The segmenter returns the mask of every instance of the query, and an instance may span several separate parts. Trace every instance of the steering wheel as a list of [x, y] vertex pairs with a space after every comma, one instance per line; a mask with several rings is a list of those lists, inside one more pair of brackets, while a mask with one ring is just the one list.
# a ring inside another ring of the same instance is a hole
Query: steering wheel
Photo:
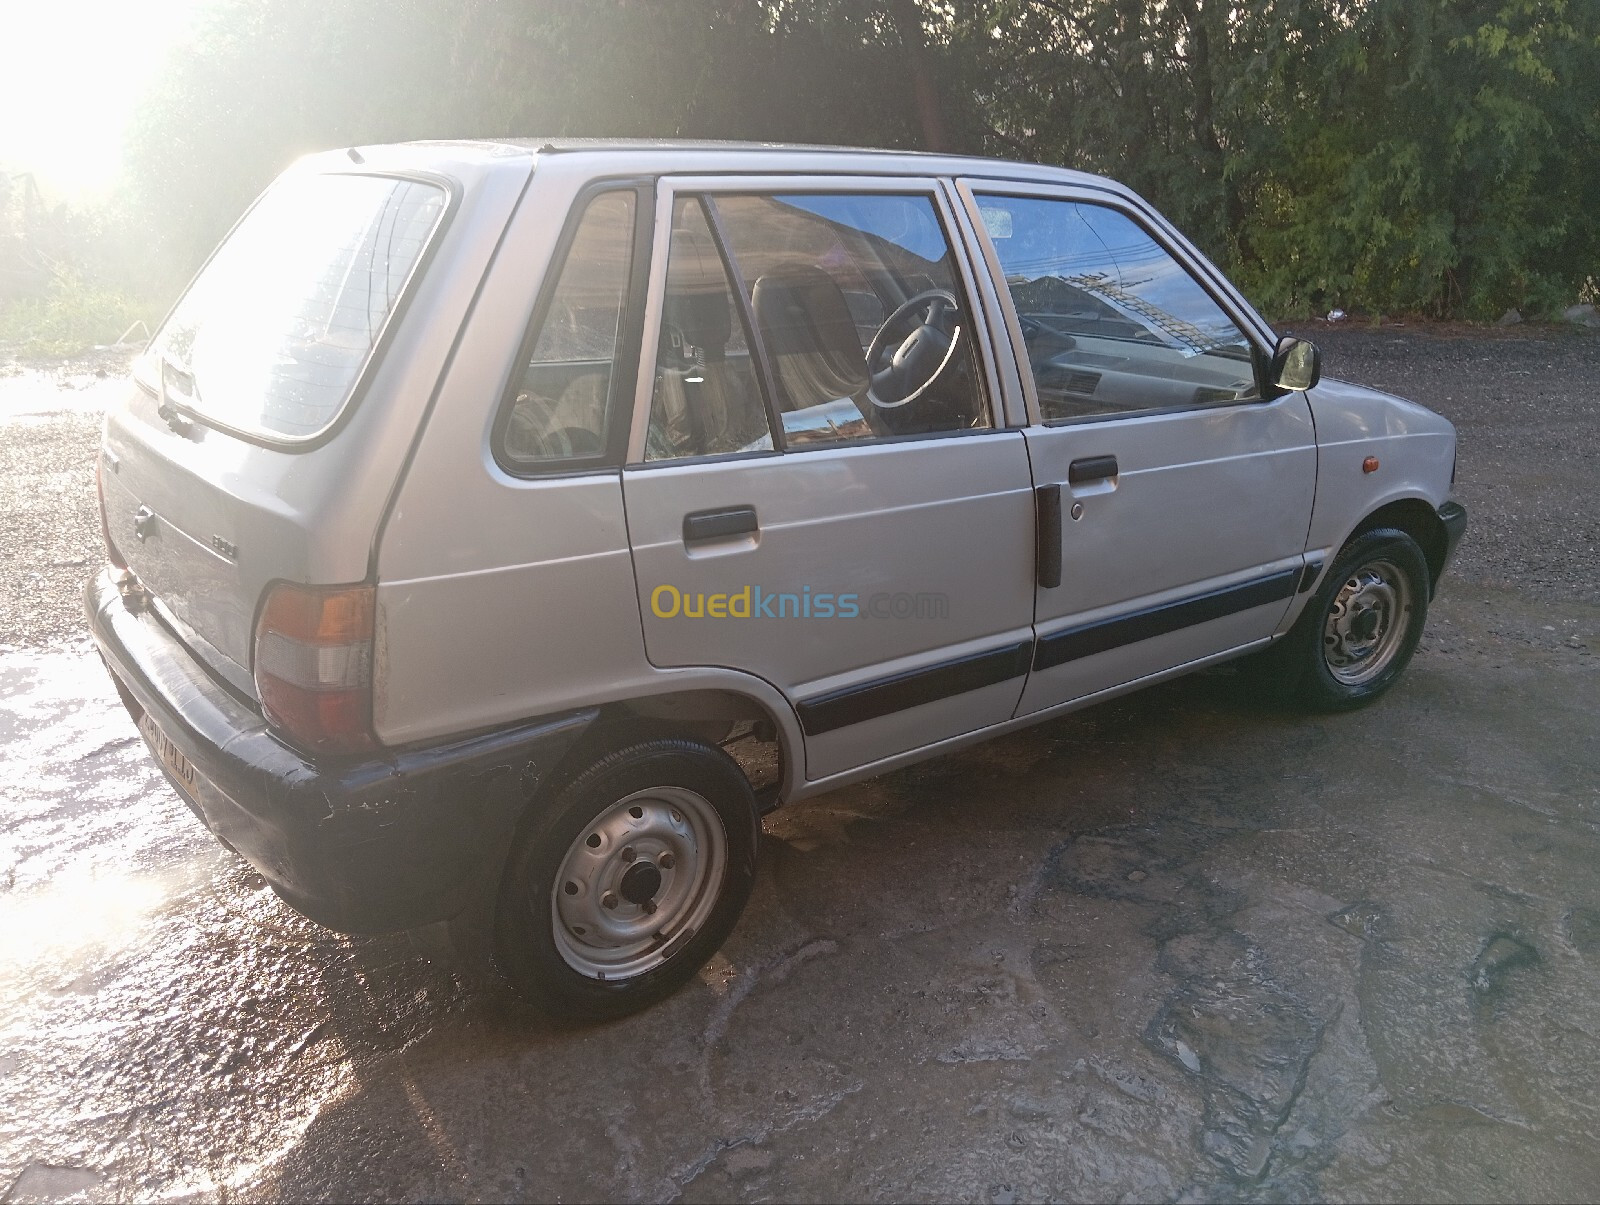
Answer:
[[[866, 398], [877, 408], [888, 410], [900, 408], [922, 396], [952, 366], [961, 336], [959, 300], [949, 290], [934, 288], [914, 295], [895, 309], [881, 325], [865, 354], [869, 380]], [[921, 318], [903, 337], [899, 332], [913, 315]]]

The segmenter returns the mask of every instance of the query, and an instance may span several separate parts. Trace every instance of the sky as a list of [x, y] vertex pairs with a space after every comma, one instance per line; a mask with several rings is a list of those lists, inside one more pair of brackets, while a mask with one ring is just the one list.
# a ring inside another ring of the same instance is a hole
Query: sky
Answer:
[[0, 172], [32, 172], [41, 188], [52, 199], [83, 201], [105, 196], [120, 168], [122, 136], [137, 99], [161, 66], [166, 49], [181, 37], [204, 0], [0, 0]]

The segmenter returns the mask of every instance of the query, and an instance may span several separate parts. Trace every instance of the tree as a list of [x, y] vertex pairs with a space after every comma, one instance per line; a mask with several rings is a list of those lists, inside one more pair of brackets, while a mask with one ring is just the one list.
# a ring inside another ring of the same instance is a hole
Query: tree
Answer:
[[188, 272], [276, 172], [306, 150], [376, 141], [471, 135], [614, 135], [772, 140], [947, 149], [1065, 164], [1114, 175], [1150, 198], [1275, 314], [1294, 314], [1334, 306], [1492, 317], [1509, 304], [1537, 310], [1571, 299], [1598, 268], [1600, 217], [1591, 199], [1600, 180], [1600, 7], [1591, 0], [671, 0], [217, 0], [197, 38], [175, 56], [141, 114], [130, 151], [132, 208], [147, 221], [162, 261]]

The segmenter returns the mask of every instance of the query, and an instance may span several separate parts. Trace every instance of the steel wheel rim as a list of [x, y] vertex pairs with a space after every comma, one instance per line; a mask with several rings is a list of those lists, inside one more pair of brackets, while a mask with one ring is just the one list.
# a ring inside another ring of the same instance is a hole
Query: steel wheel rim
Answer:
[[591, 979], [617, 981], [635, 978], [661, 965], [703, 928], [719, 896], [727, 862], [727, 838], [720, 815], [703, 795], [681, 787], [655, 787], [630, 794], [596, 816], [578, 835], [564, 857], [551, 891], [552, 929], [556, 948], [570, 968]]
[[1364, 564], [1349, 574], [1333, 600], [1325, 620], [1322, 637], [1324, 662], [1334, 679], [1347, 687], [1365, 685], [1380, 676], [1396, 659], [1405, 639], [1414, 602], [1409, 577], [1392, 562], [1381, 558]]

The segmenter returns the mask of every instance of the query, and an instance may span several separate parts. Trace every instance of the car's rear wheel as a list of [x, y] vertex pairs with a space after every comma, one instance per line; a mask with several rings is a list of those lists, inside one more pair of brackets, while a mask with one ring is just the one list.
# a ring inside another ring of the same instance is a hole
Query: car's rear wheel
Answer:
[[734, 762], [714, 746], [681, 739], [657, 739], [633, 745], [603, 757], [572, 778], [546, 811], [538, 811], [520, 831], [501, 890], [496, 922], [496, 958], [512, 983], [543, 1010], [559, 1016], [596, 1020], [632, 1012], [665, 997], [690, 979], [732, 931], [752, 887], [760, 829], [757, 808], [747, 780]]
[[1347, 711], [1374, 701], [1398, 680], [1415, 652], [1426, 621], [1430, 581], [1426, 559], [1416, 541], [1402, 530], [1385, 528], [1358, 534], [1342, 549], [1290, 632], [1257, 663], [1258, 678], [1273, 678], [1297, 702], [1315, 711]]

